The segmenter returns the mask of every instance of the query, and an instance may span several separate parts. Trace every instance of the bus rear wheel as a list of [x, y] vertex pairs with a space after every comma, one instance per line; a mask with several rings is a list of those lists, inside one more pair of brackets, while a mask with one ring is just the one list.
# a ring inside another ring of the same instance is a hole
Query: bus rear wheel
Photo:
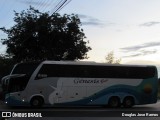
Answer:
[[31, 106], [34, 107], [41, 107], [44, 103], [44, 101], [42, 97], [33, 97], [30, 102]]
[[130, 108], [134, 105], [135, 101], [134, 103], [134, 98], [132, 97], [127, 97], [125, 98], [124, 98], [123, 102], [123, 106], [126, 108]]
[[120, 107], [120, 101], [119, 97], [114, 96], [116, 97], [111, 97], [108, 102], [109, 107], [114, 108]]

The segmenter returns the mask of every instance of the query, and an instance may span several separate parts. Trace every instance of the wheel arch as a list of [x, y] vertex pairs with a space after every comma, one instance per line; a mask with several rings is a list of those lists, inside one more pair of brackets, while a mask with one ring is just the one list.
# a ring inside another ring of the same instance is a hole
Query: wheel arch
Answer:
[[121, 101], [119, 96], [110, 96], [108, 99], [107, 105], [110, 107], [115, 108], [122, 106], [121, 105]]
[[45, 103], [45, 101], [44, 96], [41, 94], [36, 94], [32, 95], [29, 99], [29, 103], [34, 97], [41, 97]]
[[132, 96], [127, 96], [125, 97], [124, 97], [123, 101], [122, 105], [123, 103], [123, 107], [128, 108], [129, 108], [135, 105], [135, 98]]
[[128, 97], [133, 97], [135, 102], [135, 104], [139, 104], [139, 102], [137, 98], [133, 95], [128, 93], [122, 92], [114, 92], [116, 93], [108, 94], [106, 98], [107, 98], [107, 102], [106, 100], [107, 104], [108, 104], [110, 98], [113, 97], [119, 97], [121, 104], [122, 104], [125, 98]]
[[122, 104], [123, 102], [126, 98], [132, 98], [134, 100], [134, 104], [137, 104], [137, 100], [135, 96], [130, 94], [125, 96], [124, 95], [123, 99], [121, 99]]

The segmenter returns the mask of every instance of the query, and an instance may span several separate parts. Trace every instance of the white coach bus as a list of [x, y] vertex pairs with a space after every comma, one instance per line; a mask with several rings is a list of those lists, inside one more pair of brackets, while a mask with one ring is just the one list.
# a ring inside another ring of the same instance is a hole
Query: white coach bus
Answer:
[[5, 102], [10, 106], [31, 106], [35, 107], [48, 106], [62, 106], [66, 105], [71, 106], [82, 106], [95, 105], [115, 107], [121, 107], [119, 106], [127, 107], [131, 107], [134, 105], [138, 105], [155, 103], [157, 102], [158, 80], [157, 70], [155, 66], [129, 65], [122, 65], [114, 64], [116, 65], [101, 63], [88, 62], [84, 62], [54, 61], [45, 61], [38, 63], [20, 63], [15, 66], [12, 71], [11, 74], [3, 78], [1, 82], [6, 81], [4, 86], [6, 91]]

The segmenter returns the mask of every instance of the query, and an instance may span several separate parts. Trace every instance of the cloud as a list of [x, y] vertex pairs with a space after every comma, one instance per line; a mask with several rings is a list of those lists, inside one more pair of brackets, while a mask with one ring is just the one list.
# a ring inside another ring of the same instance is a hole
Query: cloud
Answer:
[[160, 22], [152, 21], [151, 22], [147, 22], [139, 25], [142, 26], [149, 27], [160, 24]]
[[124, 56], [122, 57], [124, 58], [133, 57], [144, 56], [157, 53], [157, 50], [142, 50], [140, 51], [136, 53], [136, 52], [132, 54]]
[[[78, 14], [79, 17], [82, 21], [82, 25], [86, 25], [95, 26], [103, 27], [107, 25], [103, 24], [105, 23], [100, 20], [96, 18], [89, 16], [81, 14]], [[110, 24], [111, 24], [111, 23], [110, 22]]]
[[83, 19], [89, 18], [93, 18], [92, 17], [82, 14], [78, 14], [79, 17]]
[[94, 21], [89, 21], [87, 22], [82, 22], [83, 25], [87, 25], [96, 26], [103, 26], [105, 24]]
[[136, 57], [141, 56], [141, 54], [139, 53], [135, 54], [134, 54], [122, 56], [123, 58]]
[[123, 58], [136, 57], [149, 55], [154, 54], [158, 52], [159, 51], [155, 48], [154, 47], [160, 46], [160, 42], [149, 42], [147, 43], [146, 43], [138, 45], [128, 47], [120, 48], [121, 52], [123, 52], [127, 55], [122, 56]]
[[160, 42], [148, 42], [150, 43], [139, 44], [141, 45], [132, 46], [128, 47], [120, 48], [123, 52], [129, 52], [138, 51], [138, 50], [150, 47], [160, 46]]
[[146, 55], [153, 54], [157, 53], [157, 50], [141, 50], [140, 53], [141, 51], [141, 55], [145, 56]]

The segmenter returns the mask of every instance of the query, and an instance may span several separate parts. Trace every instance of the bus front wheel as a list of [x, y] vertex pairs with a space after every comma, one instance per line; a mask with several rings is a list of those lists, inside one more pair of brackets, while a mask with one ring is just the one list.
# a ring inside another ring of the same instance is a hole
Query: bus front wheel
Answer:
[[132, 97], [128, 97], [124, 98], [123, 102], [123, 106], [126, 108], [129, 108], [133, 106], [134, 104], [134, 98]]
[[33, 97], [30, 102], [31, 106], [34, 107], [41, 107], [44, 103], [44, 101], [42, 97]]
[[109, 107], [113, 108], [120, 107], [120, 101], [119, 97], [115, 96], [116, 97], [111, 97], [108, 102]]

